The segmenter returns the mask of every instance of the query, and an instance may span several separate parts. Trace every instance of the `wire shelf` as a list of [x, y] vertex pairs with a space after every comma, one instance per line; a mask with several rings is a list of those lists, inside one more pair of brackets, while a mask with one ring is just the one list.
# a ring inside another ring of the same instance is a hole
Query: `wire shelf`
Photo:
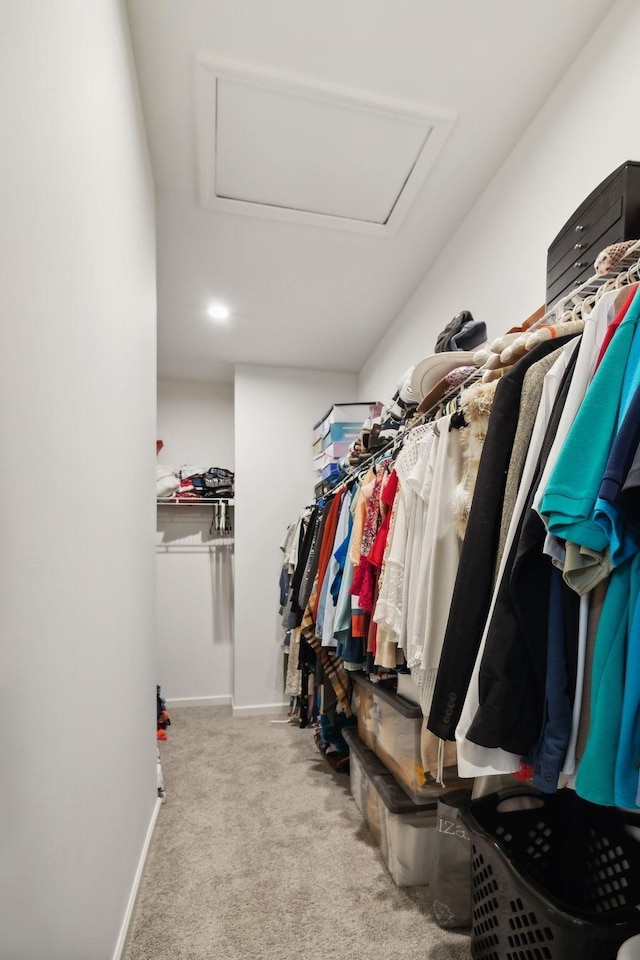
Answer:
[[158, 507], [163, 506], [193, 506], [203, 508], [208, 508], [217, 504], [224, 504], [227, 506], [235, 506], [235, 500], [232, 498], [226, 498], [204, 497], [199, 500], [193, 499], [185, 499], [173, 497], [171, 498], [163, 498], [156, 501]]

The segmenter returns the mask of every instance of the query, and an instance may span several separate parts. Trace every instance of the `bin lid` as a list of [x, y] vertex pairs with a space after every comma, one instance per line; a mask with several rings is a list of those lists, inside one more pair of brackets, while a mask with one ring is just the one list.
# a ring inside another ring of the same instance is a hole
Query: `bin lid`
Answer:
[[355, 727], [343, 729], [342, 734], [350, 749], [357, 757], [370, 781], [376, 790], [390, 813], [395, 814], [404, 814], [421, 813], [427, 811], [435, 811], [437, 806], [437, 796], [421, 804], [416, 804], [405, 792], [385, 766], [374, 753], [365, 746], [359, 737]]
[[367, 678], [363, 673], [355, 672], [350, 674], [354, 682], [359, 685], [368, 689], [381, 699], [390, 705], [399, 713], [403, 716], [410, 719], [419, 719], [423, 717], [422, 711], [419, 705], [407, 699], [379, 683], [374, 683]]
[[358, 734], [357, 727], [353, 727], [343, 728], [341, 732], [350, 749], [358, 759], [365, 770], [369, 778], [372, 779], [376, 776], [381, 776], [390, 775], [386, 767], [373, 751], [366, 747]]
[[391, 774], [374, 779], [373, 784], [389, 812], [393, 814], [409, 815], [427, 812], [436, 812], [438, 799], [437, 795], [424, 803], [417, 804], [409, 797]]

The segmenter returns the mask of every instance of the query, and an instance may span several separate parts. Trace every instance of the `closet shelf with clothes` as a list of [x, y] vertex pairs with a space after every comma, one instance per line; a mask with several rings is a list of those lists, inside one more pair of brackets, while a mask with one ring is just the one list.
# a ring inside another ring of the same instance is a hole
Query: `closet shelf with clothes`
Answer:
[[201, 496], [190, 499], [183, 497], [159, 498], [156, 502], [158, 507], [175, 506], [187, 506], [205, 508], [209, 508], [215, 504], [225, 504], [232, 507], [236, 505], [234, 498]]
[[[429, 357], [411, 373], [414, 422], [405, 421], [393, 441], [357, 466], [290, 528], [285, 557], [282, 603], [289, 652], [288, 693], [299, 698], [303, 723], [317, 713], [322, 736], [338, 750], [345, 750], [340, 728], [353, 722], [350, 677], [355, 672], [394, 677], [397, 668], [409, 670], [417, 688], [426, 730], [422, 763], [441, 783], [445, 766], [464, 778], [513, 773], [530, 778], [542, 792], [552, 792], [569, 779], [584, 798], [601, 803], [640, 807], [637, 760], [640, 750], [639, 589], [640, 349], [639, 242], [600, 254], [594, 276], [529, 328], [510, 367], [500, 352], [500, 376], [477, 379], [477, 372], [463, 374], [455, 356], [449, 360], [460, 381], [448, 405], [444, 387], [421, 421], [416, 411], [432, 397], [443, 358]], [[308, 681], [316, 680], [317, 696], [305, 695]]]
[[[158, 501], [187, 503], [208, 500], [228, 501], [233, 499], [235, 478], [233, 471], [219, 467], [206, 468], [195, 464], [185, 464], [176, 471], [168, 466], [157, 464], [156, 492]], [[164, 445], [162, 441], [157, 441], [158, 454]]]

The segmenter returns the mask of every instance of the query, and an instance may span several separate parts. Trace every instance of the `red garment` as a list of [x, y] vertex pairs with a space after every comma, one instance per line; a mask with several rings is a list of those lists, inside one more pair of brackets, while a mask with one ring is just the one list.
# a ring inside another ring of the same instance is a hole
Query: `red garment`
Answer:
[[370, 614], [365, 613], [360, 608], [352, 609], [351, 628], [352, 639], [365, 639], [368, 635], [370, 620]]
[[392, 471], [381, 495], [381, 502], [384, 506], [384, 516], [369, 556], [369, 560], [376, 567], [381, 569], [383, 560], [390, 527], [393, 505], [398, 489], [398, 478], [394, 469]]
[[380, 497], [380, 504], [383, 515], [383, 521], [379, 526], [372, 546], [368, 556], [362, 557], [355, 574], [351, 590], [352, 594], [358, 596], [360, 609], [370, 614], [374, 611], [378, 579], [382, 565], [391, 519], [393, 502], [398, 488], [398, 478], [394, 469], [389, 476]]
[[370, 615], [374, 608], [374, 597], [377, 572], [377, 568], [373, 565], [368, 557], [363, 557], [356, 571], [358, 578], [357, 585], [354, 575], [354, 582], [351, 589], [352, 594], [358, 597], [358, 601], [359, 609]]
[[638, 284], [634, 284], [629, 294], [613, 320], [609, 325], [605, 334], [597, 360], [595, 369], [597, 370], [616, 331], [622, 322], [637, 292]]
[[[362, 540], [360, 559], [355, 569], [352, 584], [349, 591], [351, 596], [360, 597], [367, 570], [367, 565], [366, 561], [374, 545], [376, 536], [379, 529], [381, 518], [380, 514], [381, 502], [381, 495], [383, 491], [383, 483], [387, 475], [383, 468], [376, 477], [372, 494], [368, 502]], [[361, 608], [364, 609], [360, 603]]]

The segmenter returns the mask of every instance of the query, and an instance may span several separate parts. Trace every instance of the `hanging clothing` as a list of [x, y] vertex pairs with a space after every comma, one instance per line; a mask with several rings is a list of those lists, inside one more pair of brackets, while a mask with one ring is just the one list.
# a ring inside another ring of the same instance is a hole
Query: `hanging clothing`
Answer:
[[612, 446], [600, 486], [594, 512], [594, 519], [602, 528], [608, 542], [611, 566], [617, 567], [640, 548], [640, 539], [626, 521], [625, 515], [618, 510], [618, 502], [640, 444], [640, 390], [637, 390], [630, 403]]
[[326, 509], [327, 513], [319, 555], [318, 563], [317, 584], [313, 609], [313, 618], [316, 619], [326, 572], [331, 556], [340, 509], [341, 501], [345, 491], [341, 489], [335, 495]]
[[[516, 772], [520, 766], [520, 756], [499, 747], [488, 748], [469, 739], [467, 735], [480, 705], [480, 673], [486, 642], [498, 596], [498, 587], [492, 597], [471, 676], [460, 707], [453, 701], [441, 718], [449, 725], [452, 713], [457, 712], [460, 718], [455, 729], [455, 735], [458, 746], [458, 764], [460, 776], [469, 777]], [[574, 368], [571, 362], [577, 347], [569, 341], [560, 357], [545, 378], [542, 398], [536, 417], [522, 476], [522, 481], [508, 533], [501, 565], [498, 571], [497, 584], [501, 582], [511, 550], [538, 468], [539, 457], [546, 437], [549, 446], [552, 429], [549, 425], [555, 409], [555, 421], [561, 416], [560, 407], [566, 397]], [[430, 729], [434, 730], [433, 710], [429, 720]], [[556, 405], [556, 400], [559, 395], [561, 404]]]
[[309, 671], [319, 679], [323, 722], [336, 725], [336, 716], [350, 717], [351, 671], [382, 672], [406, 665], [414, 681], [425, 722], [419, 747], [424, 771], [440, 780], [444, 767], [462, 778], [516, 773], [549, 794], [569, 777], [582, 797], [597, 803], [640, 806], [640, 295], [636, 288], [605, 292], [582, 322], [563, 324], [497, 380], [477, 382], [442, 402], [430, 421], [405, 425], [394, 442], [395, 462], [389, 454], [293, 524], [285, 539], [281, 588], [290, 658], [286, 690], [312, 705], [305, 691]]
[[419, 668], [422, 645], [421, 621], [426, 601], [426, 592], [420, 574], [420, 567], [426, 518], [438, 449], [442, 434], [430, 423], [419, 441], [416, 462], [407, 479], [407, 486], [410, 493], [404, 567], [405, 572], [402, 605], [402, 626], [399, 644], [404, 652], [407, 663], [414, 676], [414, 669]]
[[578, 628], [575, 609], [566, 609], [567, 601], [573, 600], [576, 608], [579, 603], [575, 595], [569, 596], [570, 592], [563, 583], [561, 571], [552, 566], [550, 584], [548, 614], [547, 644], [545, 668], [544, 704], [539, 739], [533, 750], [527, 753], [525, 760], [533, 769], [533, 784], [544, 793], [552, 793], [557, 790], [560, 774], [571, 736], [572, 722], [572, 693], [568, 675], [568, 665], [570, 658], [565, 647], [567, 635], [577, 636]]
[[337, 599], [347, 551], [346, 544], [351, 518], [350, 513], [351, 491], [345, 491], [341, 499], [340, 510], [334, 538], [334, 543], [323, 586], [323, 598], [319, 606], [316, 633], [321, 638], [323, 647], [335, 647], [333, 632]]
[[545, 377], [565, 348], [561, 347], [534, 363], [525, 374], [521, 396], [517, 427], [514, 438], [505, 485], [498, 546], [496, 557], [496, 569], [500, 566], [506, 541], [508, 529], [512, 518], [533, 428], [538, 408], [541, 401]]
[[595, 643], [593, 666], [593, 682], [591, 692], [591, 724], [586, 746], [576, 777], [576, 790], [579, 795], [591, 802], [609, 805], [615, 804], [615, 772], [622, 717], [622, 692], [624, 685], [625, 648], [631, 581], [631, 560], [613, 571], [605, 598]]
[[456, 517], [459, 490], [462, 480], [464, 463], [461, 437], [462, 429], [453, 427], [452, 416], [445, 416], [434, 423], [435, 437], [430, 458], [428, 483], [426, 477], [421, 493], [424, 504], [424, 525], [420, 534], [420, 554], [417, 579], [418, 593], [414, 601], [415, 615], [412, 621], [414, 649], [413, 657], [407, 661], [420, 692], [420, 704], [425, 717], [429, 715], [447, 621], [460, 558], [461, 544]]
[[405, 564], [407, 550], [409, 507], [412, 492], [408, 483], [409, 476], [417, 461], [419, 440], [428, 432], [426, 427], [417, 427], [411, 434], [404, 445], [395, 462], [395, 470], [398, 480], [397, 509], [383, 577], [374, 614], [376, 622], [385, 629], [387, 641], [400, 646], [402, 631]]
[[464, 425], [460, 430], [460, 441], [463, 459], [463, 474], [455, 492], [454, 513], [458, 536], [462, 542], [465, 537], [476, 484], [480, 460], [484, 447], [492, 405], [498, 380], [487, 383], [481, 382], [475, 383], [462, 391], [460, 395], [460, 410], [464, 420]]
[[[558, 348], [559, 344], [557, 340], [541, 344], [524, 357], [497, 383], [475, 486], [475, 492], [469, 516], [451, 603], [429, 720], [429, 729], [443, 739], [454, 739], [491, 603], [494, 580], [494, 568], [498, 548], [504, 491], [513, 442], [517, 430], [519, 410], [519, 400], [527, 371], [538, 361]], [[538, 427], [538, 432], [543, 433], [543, 421]]]
[[316, 538], [321, 510], [316, 504], [312, 509], [308, 518], [303, 524], [301, 528], [300, 544], [296, 566], [291, 579], [291, 608], [295, 623], [295, 628], [300, 626], [305, 606], [301, 603], [301, 590], [306, 567], [310, 559], [312, 548]]
[[[479, 671], [478, 709], [465, 736], [474, 743], [488, 747], [500, 747], [510, 753], [526, 755], [533, 749], [542, 727], [546, 680], [549, 612], [547, 605], [550, 591], [552, 565], [541, 553], [546, 530], [539, 517], [531, 508], [534, 492], [552, 442], [563, 398], [568, 388], [566, 379], [567, 355], [574, 357], [576, 345], [568, 347], [547, 377], [549, 403], [539, 406], [546, 428], [528, 490], [521, 486], [521, 501], [513, 514], [496, 588], [492, 613], [486, 625], [483, 657]], [[568, 597], [567, 603], [573, 603], [577, 642], [578, 597]], [[528, 451], [532, 461], [536, 454], [533, 438]]]
[[608, 543], [602, 527], [594, 520], [593, 513], [620, 415], [626, 412], [627, 401], [640, 384], [640, 365], [628, 365], [630, 355], [640, 348], [640, 337], [636, 340], [636, 333], [640, 317], [640, 297], [636, 294], [630, 307], [595, 374], [552, 471], [540, 501], [540, 512], [549, 531], [555, 536], [598, 552], [604, 551]]
[[557, 426], [554, 441], [538, 489], [535, 494], [533, 506], [540, 513], [540, 500], [547, 487], [551, 472], [563, 447], [570, 429], [581, 406], [596, 369], [599, 353], [609, 325], [616, 315], [616, 292], [612, 291], [602, 296], [584, 322], [584, 327], [580, 337], [580, 344], [572, 379], [571, 387], [565, 401], [562, 416]]

